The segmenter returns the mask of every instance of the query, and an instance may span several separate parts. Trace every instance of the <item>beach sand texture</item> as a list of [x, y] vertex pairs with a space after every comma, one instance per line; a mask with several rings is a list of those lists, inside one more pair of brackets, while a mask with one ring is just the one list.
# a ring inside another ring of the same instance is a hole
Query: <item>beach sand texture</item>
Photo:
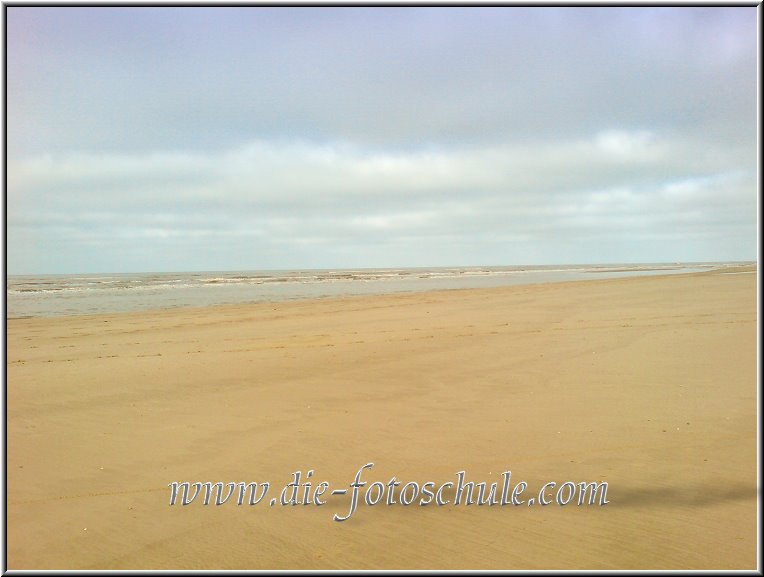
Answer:
[[[485, 289], [273, 303], [66, 318], [7, 321], [7, 564], [12, 569], [756, 569], [757, 469], [756, 274], [702, 273]], [[500, 481], [503, 470], [528, 483], [527, 498], [548, 481], [607, 481], [609, 504], [603, 507], [366, 506], [362, 503], [346, 523], [331, 520], [348, 512], [350, 495], [330, 497], [325, 506], [168, 506], [171, 481], [270, 481], [273, 497], [296, 471], [316, 470], [312, 481], [346, 489], [360, 467], [370, 461], [376, 464], [362, 476], [367, 481], [453, 482], [461, 469], [471, 481]]]

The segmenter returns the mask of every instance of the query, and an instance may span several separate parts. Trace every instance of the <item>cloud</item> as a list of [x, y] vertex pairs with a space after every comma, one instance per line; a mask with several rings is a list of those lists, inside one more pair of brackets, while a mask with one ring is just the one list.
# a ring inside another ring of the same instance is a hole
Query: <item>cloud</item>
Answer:
[[79, 148], [84, 150], [221, 149], [259, 139], [347, 140], [361, 145], [416, 146], [426, 143], [502, 142], [508, 135], [530, 139], [582, 135], [614, 126], [674, 128], [714, 132], [720, 137], [747, 131], [748, 139], [756, 139], [749, 122], [756, 106], [756, 9], [668, 9], [622, 8], [573, 10], [498, 8], [468, 9], [192, 9], [10, 9], [8, 23], [10, 152]]
[[619, 8], [597, 9], [502, 8], [306, 9], [278, 8], [13, 8], [8, 8], [8, 258], [10, 271], [213, 269], [751, 259], [756, 251], [756, 8]]
[[[255, 142], [217, 154], [153, 153], [142, 155], [75, 154], [58, 156], [45, 155], [14, 163], [9, 170], [9, 227], [53, 244], [63, 242], [109, 246], [119, 242], [184, 244], [192, 254], [201, 243], [253, 243], [275, 254], [288, 254], [292, 249], [318, 243], [338, 246], [357, 245], [359, 262], [365, 246], [399, 245], [399, 239], [432, 249], [446, 239], [449, 246], [478, 244], [488, 260], [497, 259], [507, 242], [558, 244], [582, 239], [605, 243], [614, 236], [634, 242], [683, 232], [722, 235], [751, 225], [750, 215], [755, 206], [755, 174], [743, 171], [729, 172], [724, 152], [657, 135], [649, 131], [619, 131], [602, 132], [585, 139], [524, 145], [392, 151], [337, 144]], [[255, 257], [250, 267], [274, 267], [277, 262], [260, 263]]]

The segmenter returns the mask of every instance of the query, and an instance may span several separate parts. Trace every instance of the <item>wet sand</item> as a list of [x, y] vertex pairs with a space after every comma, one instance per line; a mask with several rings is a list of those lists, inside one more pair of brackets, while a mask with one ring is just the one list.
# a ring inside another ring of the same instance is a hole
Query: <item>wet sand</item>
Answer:
[[[702, 273], [524, 286], [47, 319], [10, 319], [7, 332], [7, 564], [12, 569], [756, 569], [756, 274]], [[349, 512], [350, 495], [325, 496], [324, 506], [208, 505], [169, 506], [170, 481], [269, 481], [274, 498], [296, 470], [315, 470], [311, 481], [347, 489], [362, 464], [375, 463], [362, 474], [365, 481], [454, 482], [462, 469], [470, 481], [502, 482], [501, 472], [510, 471], [512, 483], [528, 482], [527, 499], [549, 481], [607, 481], [607, 506], [373, 506], [361, 503], [349, 521], [334, 522], [332, 516]]]

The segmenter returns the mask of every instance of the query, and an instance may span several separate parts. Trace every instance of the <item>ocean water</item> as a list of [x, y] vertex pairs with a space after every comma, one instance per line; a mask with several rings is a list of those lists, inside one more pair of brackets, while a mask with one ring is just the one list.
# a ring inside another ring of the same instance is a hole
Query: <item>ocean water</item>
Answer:
[[742, 263], [647, 263], [641, 264], [413, 268], [387, 269], [202, 272], [8, 276], [6, 318], [13, 318], [110, 313], [167, 308], [357, 295], [489, 287], [629, 276], [695, 272], [737, 265]]

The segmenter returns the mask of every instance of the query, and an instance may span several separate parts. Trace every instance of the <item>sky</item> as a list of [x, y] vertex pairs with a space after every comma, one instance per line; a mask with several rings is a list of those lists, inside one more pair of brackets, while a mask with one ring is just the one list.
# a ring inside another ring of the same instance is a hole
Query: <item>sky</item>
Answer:
[[7, 265], [9, 274], [74, 273], [757, 260], [757, 7], [620, 7], [616, 8], [296, 7], [6, 7], [7, 107]]

